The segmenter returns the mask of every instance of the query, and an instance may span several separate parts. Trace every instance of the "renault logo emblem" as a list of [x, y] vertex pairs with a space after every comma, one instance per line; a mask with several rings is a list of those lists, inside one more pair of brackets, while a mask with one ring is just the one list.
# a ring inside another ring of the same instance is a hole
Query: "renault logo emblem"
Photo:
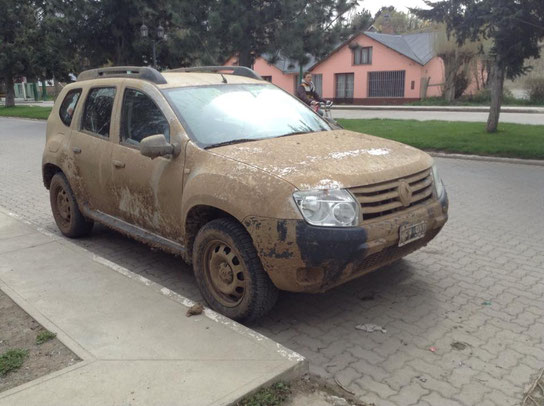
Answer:
[[398, 187], [398, 193], [400, 201], [403, 205], [405, 207], [409, 206], [411, 202], [412, 198], [412, 192], [409, 185], [405, 182], [401, 182]]

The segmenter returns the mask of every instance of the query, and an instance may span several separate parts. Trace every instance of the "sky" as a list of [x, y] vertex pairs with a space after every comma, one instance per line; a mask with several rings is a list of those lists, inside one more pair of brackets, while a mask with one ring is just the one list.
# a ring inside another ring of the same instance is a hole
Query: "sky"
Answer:
[[381, 7], [385, 6], [389, 6], [393, 5], [398, 11], [408, 12], [408, 7], [416, 7], [425, 8], [424, 0], [362, 0], [360, 2], [359, 9], [366, 9], [370, 11], [374, 15]]

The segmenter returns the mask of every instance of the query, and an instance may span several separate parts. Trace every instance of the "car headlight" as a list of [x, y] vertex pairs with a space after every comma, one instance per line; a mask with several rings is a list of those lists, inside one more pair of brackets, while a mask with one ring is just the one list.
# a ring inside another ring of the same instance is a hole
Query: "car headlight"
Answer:
[[346, 190], [342, 189], [336, 189], [334, 190], [320, 190], [298, 191], [293, 194], [294, 199], [304, 218], [310, 224], [320, 226], [343, 227], [356, 226], [359, 221], [359, 204], [355, 198]]
[[433, 165], [432, 170], [433, 177], [436, 194], [439, 199], [441, 198], [445, 190], [442, 180], [438, 172], [436, 165]]

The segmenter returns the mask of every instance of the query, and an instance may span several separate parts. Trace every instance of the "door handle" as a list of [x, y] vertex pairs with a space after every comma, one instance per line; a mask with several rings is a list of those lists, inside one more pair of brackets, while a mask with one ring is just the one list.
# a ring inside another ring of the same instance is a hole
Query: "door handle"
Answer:
[[77, 147], [73, 147], [73, 152], [76, 154], [80, 154], [82, 152], [81, 148]]
[[125, 167], [125, 163], [122, 162], [117, 160], [113, 160], [112, 162], [115, 167], [118, 168], [123, 168]]

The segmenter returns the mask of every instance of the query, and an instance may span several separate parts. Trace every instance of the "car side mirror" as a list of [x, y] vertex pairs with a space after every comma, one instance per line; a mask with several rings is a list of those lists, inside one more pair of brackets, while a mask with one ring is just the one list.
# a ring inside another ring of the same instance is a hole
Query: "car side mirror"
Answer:
[[167, 142], [165, 136], [162, 134], [158, 134], [149, 136], [140, 141], [140, 153], [143, 155], [153, 159], [160, 156], [171, 155], [175, 156], [179, 155], [181, 149], [178, 144], [171, 144]]

